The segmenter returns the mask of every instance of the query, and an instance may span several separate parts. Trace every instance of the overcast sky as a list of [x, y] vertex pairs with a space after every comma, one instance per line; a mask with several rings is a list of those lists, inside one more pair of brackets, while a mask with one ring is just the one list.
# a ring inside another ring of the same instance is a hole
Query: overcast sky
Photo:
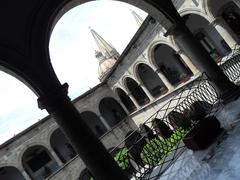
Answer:
[[[129, 9], [136, 11], [143, 18], [147, 15], [142, 11], [134, 7], [127, 4], [115, 1], [94, 1], [74, 8], [67, 13], [59, 20], [54, 29], [50, 41], [49, 49], [52, 63], [57, 75], [62, 83], [66, 82], [70, 85], [69, 90], [69, 94], [72, 99], [75, 98], [99, 83], [97, 71], [98, 67], [98, 61], [94, 55], [94, 51], [98, 49], [89, 30], [90, 27], [97, 31], [103, 38], [109, 42], [121, 53], [124, 49], [139, 27], [135, 21]], [[37, 104], [37, 98], [30, 89], [14, 78], [2, 72], [0, 72], [0, 136], [0, 144], [7, 140], [36, 122], [47, 115], [46, 111], [39, 110]]]

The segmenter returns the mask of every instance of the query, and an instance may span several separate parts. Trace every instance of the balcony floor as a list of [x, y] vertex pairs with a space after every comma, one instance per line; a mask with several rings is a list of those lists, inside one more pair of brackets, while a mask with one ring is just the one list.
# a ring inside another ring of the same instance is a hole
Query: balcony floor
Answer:
[[239, 109], [240, 103], [240, 97], [238, 100], [222, 108], [217, 115], [218, 118], [225, 129], [211, 146], [204, 150], [200, 151], [193, 151], [185, 149], [179, 158], [159, 177], [155, 177], [159, 172], [159, 167], [156, 167], [152, 172], [150, 176], [144, 178], [144, 179], [159, 180], [224, 180], [240, 180], [240, 120], [240, 113]]

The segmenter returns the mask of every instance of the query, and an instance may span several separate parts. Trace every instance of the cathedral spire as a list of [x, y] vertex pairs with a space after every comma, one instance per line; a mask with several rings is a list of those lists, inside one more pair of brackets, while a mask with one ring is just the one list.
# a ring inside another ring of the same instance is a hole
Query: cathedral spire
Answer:
[[102, 38], [96, 31], [89, 27], [91, 33], [98, 47], [98, 49], [99, 50], [95, 51], [95, 56], [99, 61], [98, 73], [99, 75], [99, 80], [102, 82], [107, 75], [110, 71], [120, 56], [120, 55], [113, 46]]
[[98, 47], [99, 51], [100, 52], [96, 52], [96, 54], [97, 56], [97, 53], [101, 53], [101, 54], [105, 59], [113, 57], [117, 56], [115, 55], [119, 56], [119, 54], [113, 46], [102, 38], [97, 32], [90, 27], [89, 28], [91, 33]]
[[130, 10], [135, 20], [139, 26], [141, 26], [143, 22], [144, 21], [142, 17], [135, 12], [135, 11], [131, 9], [132, 10]]

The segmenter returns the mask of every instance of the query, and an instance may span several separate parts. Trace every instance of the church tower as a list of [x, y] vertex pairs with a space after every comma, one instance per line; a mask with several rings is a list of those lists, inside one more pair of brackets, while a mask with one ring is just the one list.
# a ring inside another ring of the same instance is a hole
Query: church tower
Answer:
[[140, 27], [144, 21], [142, 17], [133, 10], [130, 10], [135, 20], [139, 26]]
[[90, 31], [98, 47], [98, 50], [95, 51], [95, 56], [99, 61], [98, 73], [99, 75], [99, 80], [102, 82], [111, 69], [114, 65], [118, 59], [120, 55], [117, 51], [111, 44], [106, 41], [94, 30], [90, 28]]

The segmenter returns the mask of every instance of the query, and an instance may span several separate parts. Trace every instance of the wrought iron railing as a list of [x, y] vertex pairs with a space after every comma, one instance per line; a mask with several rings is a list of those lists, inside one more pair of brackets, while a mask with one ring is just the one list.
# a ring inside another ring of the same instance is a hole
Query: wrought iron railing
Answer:
[[219, 99], [216, 91], [204, 74], [192, 83], [185, 86], [185, 88], [181, 90], [163, 106], [147, 120], [137, 129], [128, 133], [125, 140], [120, 143], [116, 148], [110, 152], [119, 165], [131, 179], [143, 179], [145, 180], [156, 179], [164, 174], [168, 168], [174, 164], [174, 163], [186, 149], [185, 145], [181, 140], [192, 130], [201, 118], [215, 114], [219, 107]]
[[229, 55], [222, 59], [220, 63], [219, 62], [220, 67], [223, 71], [224, 73], [230, 80], [231, 81], [236, 84], [239, 85], [240, 79], [240, 48], [237, 44], [233, 49], [231, 53]]

